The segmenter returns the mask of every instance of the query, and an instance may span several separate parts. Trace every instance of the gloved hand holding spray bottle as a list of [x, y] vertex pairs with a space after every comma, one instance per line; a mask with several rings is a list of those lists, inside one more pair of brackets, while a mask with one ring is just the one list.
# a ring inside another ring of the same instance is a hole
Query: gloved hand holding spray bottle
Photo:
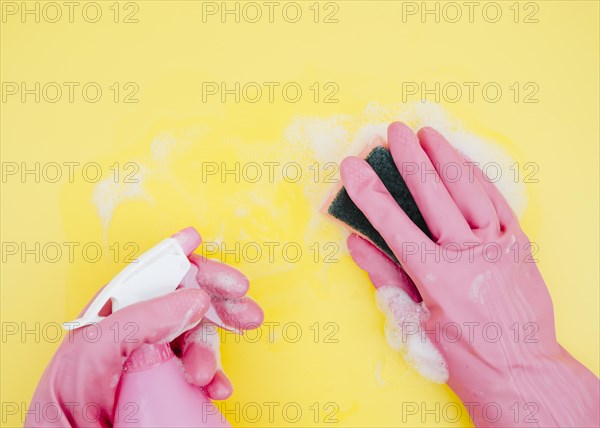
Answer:
[[[248, 281], [241, 273], [227, 265], [191, 253], [201, 242], [199, 234], [191, 227], [163, 241], [145, 253], [134, 263], [128, 266], [98, 293], [79, 319], [64, 324], [70, 331], [47, 368], [37, 388], [28, 411], [25, 426], [55, 426], [68, 427], [91, 426], [136, 427], [230, 427], [211, 400], [227, 398], [231, 393], [231, 384], [220, 368], [218, 351], [219, 339], [215, 332], [215, 325], [234, 331], [258, 327], [262, 323], [263, 313], [259, 306], [246, 296]], [[181, 354], [181, 359], [174, 355], [172, 346]]]

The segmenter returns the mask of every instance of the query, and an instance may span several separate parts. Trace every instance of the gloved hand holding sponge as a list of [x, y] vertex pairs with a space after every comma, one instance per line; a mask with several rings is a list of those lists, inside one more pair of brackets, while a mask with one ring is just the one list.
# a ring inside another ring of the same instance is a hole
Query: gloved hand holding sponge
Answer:
[[[348, 237], [348, 247], [355, 262], [367, 272], [376, 289], [378, 304], [388, 317], [386, 333], [390, 345], [404, 353], [405, 359], [429, 380], [448, 384], [460, 397], [477, 427], [494, 426], [597, 426], [600, 422], [600, 383], [596, 376], [571, 356], [556, 340], [551, 297], [531, 255], [531, 246], [504, 197], [474, 163], [468, 161], [435, 130], [426, 127], [416, 134], [398, 121], [389, 126], [387, 143], [375, 149], [367, 159], [347, 157], [340, 166], [344, 187], [329, 205], [329, 213], [358, 233]], [[215, 326], [236, 330], [255, 328], [263, 322], [263, 311], [247, 296], [248, 281], [240, 272], [222, 263], [193, 254], [201, 237], [190, 227], [169, 238], [140, 258], [141, 265], [127, 268], [103, 289], [75, 323], [47, 368], [35, 392], [25, 426], [229, 426], [223, 417], [211, 407], [211, 399], [226, 399], [232, 392], [231, 384], [221, 369]], [[55, 420], [39, 419], [39, 407], [56, 407]], [[445, 173], [450, 165], [454, 171], [452, 178]], [[168, 402], [168, 410], [154, 404]], [[169, 400], [169, 395], [186, 398]]]
[[[435, 129], [423, 128], [416, 135], [404, 124], [397, 122], [388, 127], [388, 145], [394, 162], [426, 223], [426, 228], [419, 228], [408, 216], [370, 165], [360, 157], [345, 158], [340, 168], [345, 191], [392, 251], [398, 265], [380, 249], [355, 234], [348, 238], [348, 247], [355, 262], [367, 272], [377, 291], [379, 306], [388, 316], [388, 340], [400, 348], [412, 341], [421, 341], [422, 346], [416, 349], [428, 355], [411, 355], [415, 347], [405, 346], [406, 357], [421, 373], [433, 380], [445, 381], [462, 400], [476, 426], [582, 427], [598, 426], [600, 419], [600, 383], [597, 377], [561, 347], [556, 338], [552, 300], [531, 253], [531, 245], [506, 200], [476, 165], [463, 157]], [[366, 237], [378, 243], [377, 235], [361, 233]]]

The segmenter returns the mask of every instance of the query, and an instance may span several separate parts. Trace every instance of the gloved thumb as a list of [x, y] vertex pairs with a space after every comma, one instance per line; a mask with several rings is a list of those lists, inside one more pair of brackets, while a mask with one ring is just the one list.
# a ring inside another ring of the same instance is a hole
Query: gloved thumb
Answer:
[[393, 285], [400, 288], [408, 294], [414, 302], [418, 303], [422, 301], [420, 294], [412, 280], [404, 271], [400, 266], [395, 263], [386, 255], [371, 243], [355, 234], [351, 234], [347, 239], [347, 244], [350, 254], [354, 261], [359, 267], [367, 272], [371, 281], [376, 289], [385, 286]]
[[119, 349], [122, 356], [128, 357], [132, 351], [140, 347], [145, 343], [151, 344], [169, 342], [184, 332], [198, 324], [202, 319], [210, 304], [210, 297], [203, 291], [199, 289], [181, 289], [160, 297], [130, 305], [110, 315], [99, 323], [100, 331], [108, 333], [103, 339], [112, 341]]

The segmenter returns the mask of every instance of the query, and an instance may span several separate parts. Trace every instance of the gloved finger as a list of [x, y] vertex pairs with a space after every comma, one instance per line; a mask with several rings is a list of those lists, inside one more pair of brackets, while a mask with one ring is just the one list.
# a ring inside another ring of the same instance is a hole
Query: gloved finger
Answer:
[[500, 191], [487, 177], [478, 166], [474, 166], [474, 174], [490, 199], [497, 215], [502, 230], [508, 229], [510, 225], [518, 223], [518, 218]]
[[[147, 301], [139, 302], [123, 308], [104, 319], [98, 324], [102, 332], [108, 332], [117, 328], [128, 329], [130, 334], [122, 334], [123, 338], [128, 339], [115, 342], [114, 335], [103, 334], [101, 339], [107, 346], [114, 347], [115, 351], [126, 357], [133, 351], [145, 343], [151, 343], [170, 342], [182, 333], [197, 325], [202, 319], [210, 303], [210, 298], [204, 291], [197, 289], [182, 289]], [[120, 356], [116, 360], [121, 361]], [[132, 334], [131, 325], [134, 329]]]
[[423, 301], [415, 285], [410, 277], [395, 263], [385, 254], [376, 247], [364, 239], [355, 234], [351, 234], [347, 239], [347, 246], [351, 256], [357, 265], [368, 273], [370, 279], [375, 288], [377, 289], [383, 286], [390, 285], [397, 287], [405, 291], [415, 303]]
[[188, 271], [182, 280], [180, 284], [181, 289], [182, 288], [200, 288], [196, 278], [198, 271], [198, 269], [196, 265], [192, 263], [190, 263], [190, 267]]
[[196, 344], [192, 346], [188, 346], [182, 355], [182, 361], [185, 371], [189, 376], [188, 380], [189, 382], [202, 387], [208, 385], [215, 375], [217, 368], [217, 364], [213, 352], [206, 347]]
[[422, 258], [421, 250], [426, 247], [430, 248], [435, 245], [410, 219], [387, 190], [381, 180], [366, 161], [360, 158], [351, 156], [344, 159], [340, 167], [341, 177], [346, 190], [352, 200], [383, 237], [407, 272], [411, 272], [411, 266], [417, 267]]
[[262, 323], [264, 319], [264, 314], [262, 309], [255, 301], [250, 298], [245, 296], [240, 298], [213, 298], [213, 305], [217, 313], [223, 322], [229, 326], [235, 327], [241, 330], [249, 330], [258, 328]]
[[197, 268], [196, 280], [207, 292], [213, 296], [230, 297], [242, 297], [247, 293], [249, 286], [248, 279], [238, 270], [224, 263], [214, 260], [212, 260], [200, 255], [192, 254], [189, 259]]
[[194, 384], [200, 386], [207, 386], [212, 380], [216, 372], [220, 366], [220, 346], [219, 337], [216, 326], [206, 321], [202, 321], [199, 325], [184, 334], [181, 340], [181, 357], [185, 372], [189, 375], [189, 381]]
[[202, 240], [200, 235], [195, 228], [191, 227], [187, 227], [172, 235], [172, 238], [176, 239], [180, 245], [187, 256], [190, 256], [193, 252], [200, 244]]
[[453, 242], [457, 243], [466, 242], [476, 242], [476, 238], [464, 217], [458, 208], [432, 164], [429, 158], [420, 146], [418, 138], [409, 127], [400, 122], [393, 122], [388, 128], [388, 144], [396, 165], [424, 218], [435, 241], [440, 244]]
[[199, 386], [204, 386], [207, 393], [212, 399], [223, 399], [228, 398], [231, 394], [233, 389], [231, 383], [222, 370], [220, 351], [220, 337], [216, 327], [211, 323], [203, 320], [199, 325], [192, 330], [186, 333], [183, 338], [183, 352], [182, 359], [185, 371], [190, 375], [189, 378], [191, 382]]
[[209, 397], [214, 400], [223, 400], [229, 398], [233, 392], [233, 388], [231, 382], [222, 370], [217, 370], [216, 374], [210, 383], [205, 389], [206, 392]]
[[450, 195], [472, 229], [489, 230], [499, 232], [499, 221], [491, 201], [478, 179], [475, 178], [465, 158], [452, 147], [444, 137], [434, 129], [430, 127], [425, 127], [418, 131], [418, 138], [423, 149], [433, 164]]
[[[191, 262], [191, 258], [194, 254], [193, 251], [199, 246], [202, 241], [201, 237], [194, 227], [189, 227], [182, 230], [173, 235], [172, 238], [176, 239]], [[182, 280], [180, 286], [182, 288], [199, 288], [196, 278], [198, 270], [197, 266], [193, 263], [190, 263], [190, 268]]]

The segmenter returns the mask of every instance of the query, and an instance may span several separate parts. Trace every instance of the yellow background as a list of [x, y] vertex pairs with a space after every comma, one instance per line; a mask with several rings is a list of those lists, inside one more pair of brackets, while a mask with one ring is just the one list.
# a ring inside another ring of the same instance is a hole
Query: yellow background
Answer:
[[[298, 23], [287, 23], [276, 8], [275, 23], [220, 22], [219, 16], [202, 21], [202, 1], [138, 1], [137, 23], [114, 23], [110, 2], [100, 2], [104, 17], [96, 24], [85, 23], [78, 8], [72, 24], [65, 17], [56, 24], [11, 16], [1, 23], [1, 82], [98, 82], [105, 92], [98, 103], [86, 103], [77, 92], [75, 102], [39, 103], [13, 96], [1, 104], [1, 154], [3, 163], [99, 162], [106, 178], [113, 163], [138, 162], [146, 168], [142, 185], [145, 196], [122, 201], [105, 230], [92, 200], [95, 186], [76, 176], [75, 182], [37, 183], [8, 177], [2, 185], [1, 241], [34, 243], [97, 242], [106, 250], [98, 263], [62, 258], [56, 263], [22, 263], [17, 255], [8, 258], [1, 272], [1, 323], [29, 328], [72, 319], [97, 290], [123, 266], [123, 256], [115, 264], [107, 247], [134, 241], [142, 251], [182, 227], [195, 225], [207, 241], [240, 242], [297, 242], [305, 250], [299, 263], [286, 263], [279, 254], [272, 263], [227, 259], [251, 278], [251, 295], [264, 306], [267, 322], [274, 322], [275, 340], [269, 340], [266, 328], [257, 344], [224, 337], [223, 363], [236, 388], [233, 397], [225, 403], [227, 410], [263, 402], [299, 403], [304, 415], [296, 424], [285, 420], [279, 410], [271, 422], [265, 413], [255, 425], [303, 426], [315, 424], [314, 402], [319, 408], [318, 425], [333, 408], [339, 426], [393, 426], [402, 424], [401, 402], [445, 404], [458, 400], [446, 386], [427, 383], [388, 347], [383, 336], [383, 316], [377, 311], [367, 276], [354, 265], [342, 245], [345, 232], [315, 212], [328, 184], [312, 185], [306, 174], [299, 182], [220, 183], [218, 179], [200, 180], [201, 162], [297, 161], [307, 174], [315, 157], [310, 147], [291, 143], [285, 131], [296, 120], [344, 120], [350, 135], [362, 125], [403, 118], [390, 113], [402, 102], [402, 82], [496, 82], [506, 91], [498, 103], [463, 98], [455, 104], [442, 99], [440, 105], [468, 129], [504, 147], [519, 162], [537, 162], [539, 183], [525, 184], [528, 202], [521, 224], [539, 248], [540, 267], [553, 297], [559, 341], [591, 370], [599, 373], [598, 212], [598, 117], [599, 9], [597, 1], [538, 1], [537, 23], [513, 22], [512, 2], [500, 2], [503, 15], [498, 23], [487, 23], [477, 8], [472, 24], [464, 16], [458, 24], [411, 16], [402, 22], [402, 2], [338, 1], [337, 23], [314, 23], [310, 2], [300, 2], [304, 15]], [[31, 335], [3, 337], [1, 355], [2, 403], [28, 403], [37, 382], [58, 344]], [[299, 103], [289, 103], [277, 95], [274, 103], [222, 102], [216, 96], [202, 101], [202, 82], [297, 82], [305, 92]], [[513, 82], [538, 84], [537, 103], [515, 102], [508, 88]], [[314, 102], [309, 88], [314, 82], [338, 84], [337, 103]], [[113, 102], [110, 84], [136, 82], [138, 103]], [[329, 242], [340, 244], [336, 263], [315, 262], [308, 247], [316, 242], [320, 249]], [[170, 156], [152, 158], [151, 143], [157, 139], [176, 142]], [[303, 334], [297, 343], [286, 342], [281, 328], [296, 322]], [[6, 419], [4, 426], [20, 426], [24, 410]], [[335, 322], [337, 343], [326, 343], [323, 335], [334, 330], [327, 323]], [[229, 420], [237, 426], [254, 425], [238, 413]], [[372, 117], [363, 112], [374, 102], [382, 109]], [[429, 415], [423, 425], [449, 425]], [[408, 417], [406, 425], [421, 425], [420, 417]], [[469, 426], [465, 414], [454, 426]], [[321, 336], [314, 343], [315, 321]], [[521, 2], [519, 21], [527, 11]]]

